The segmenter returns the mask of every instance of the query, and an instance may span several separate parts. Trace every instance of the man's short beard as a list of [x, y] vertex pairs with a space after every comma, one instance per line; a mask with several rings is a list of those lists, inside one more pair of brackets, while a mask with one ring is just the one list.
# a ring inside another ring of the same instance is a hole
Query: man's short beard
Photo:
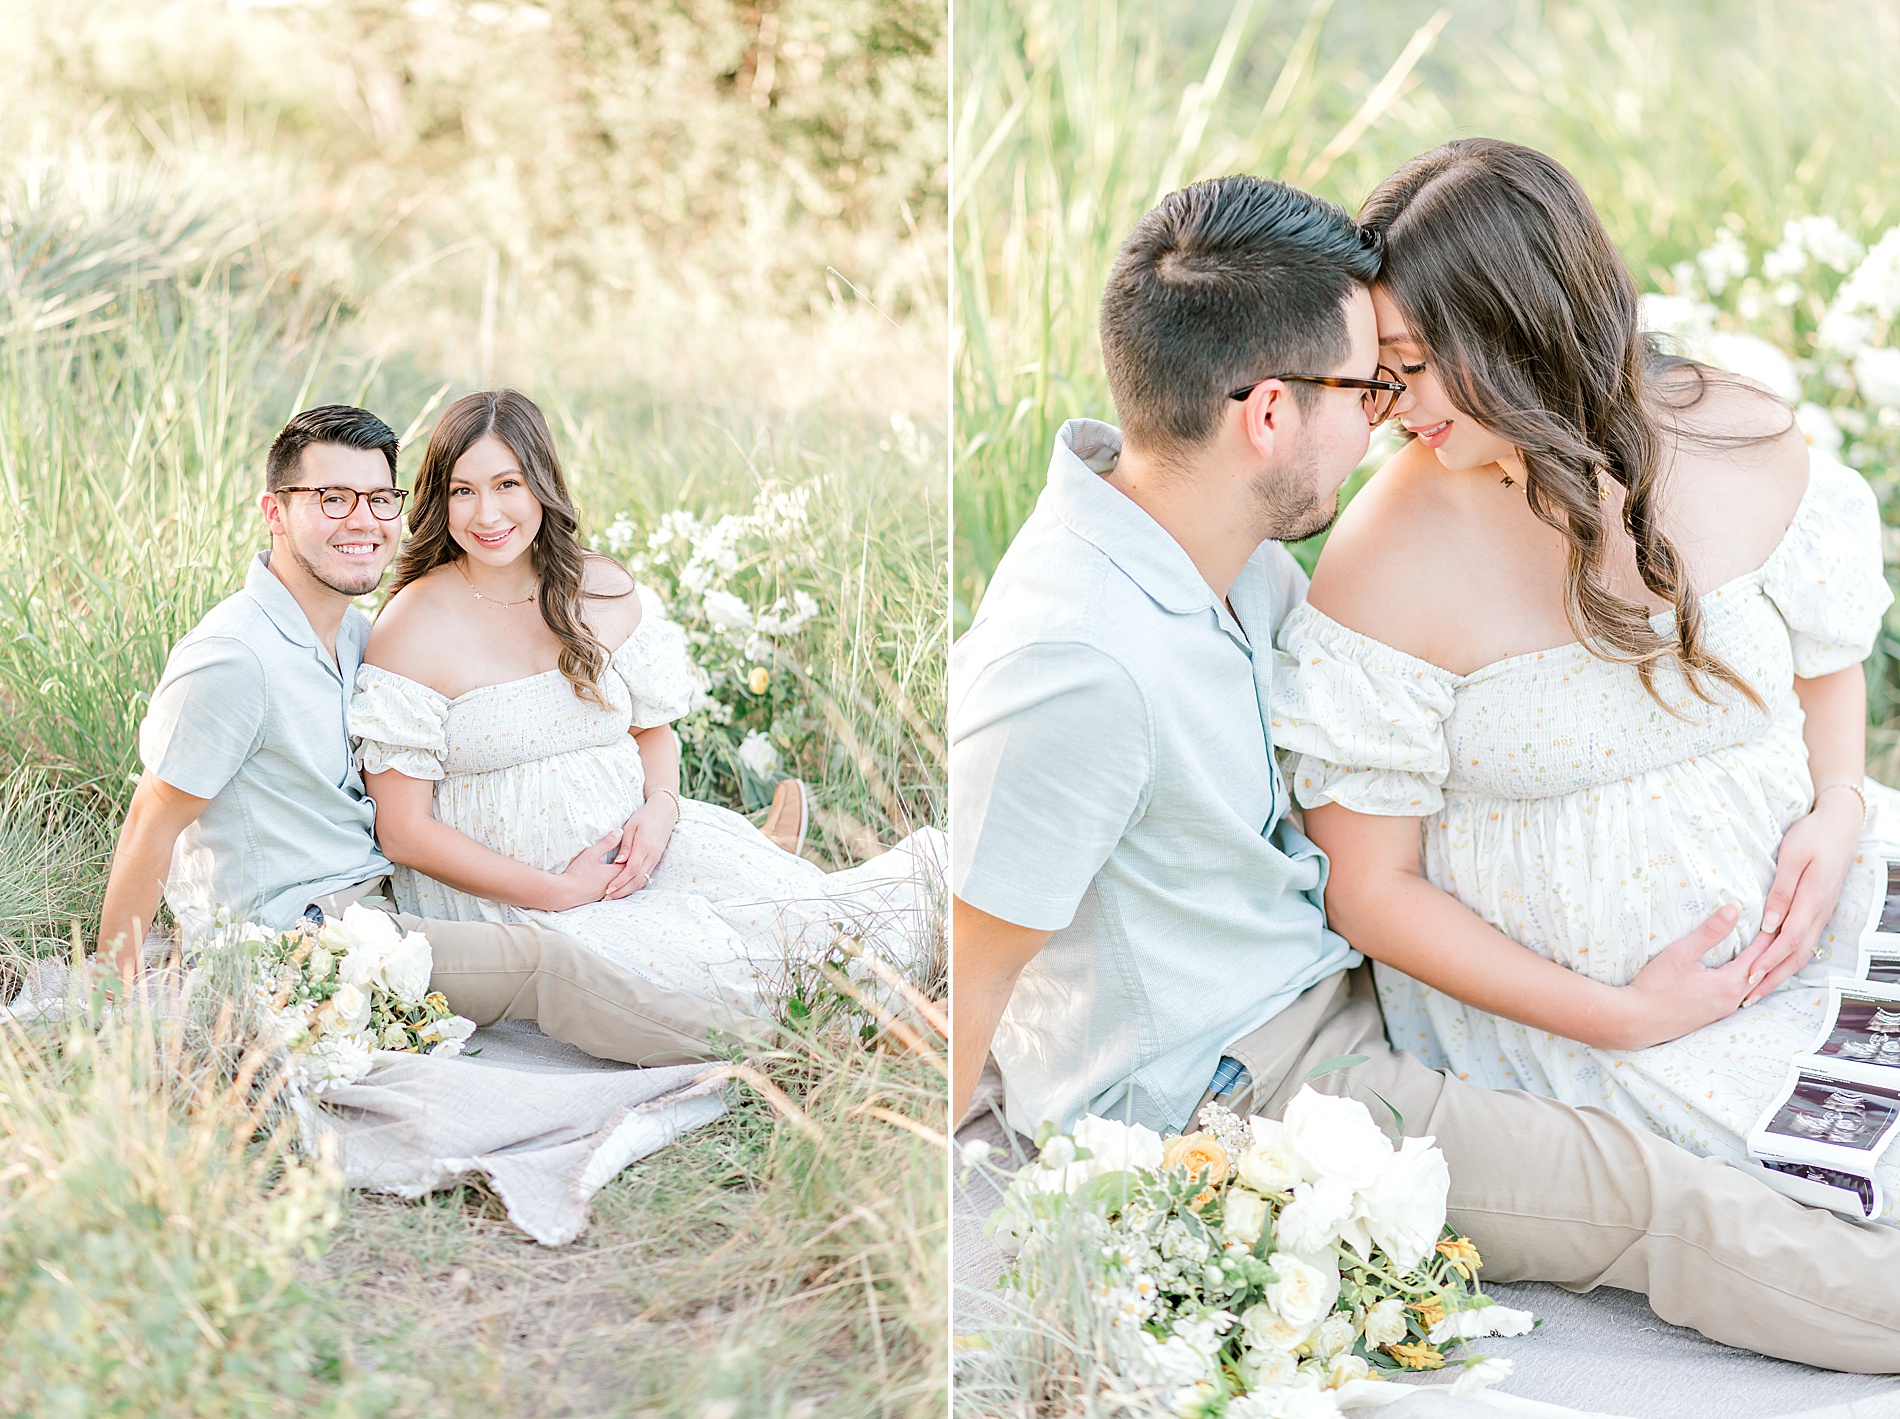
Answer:
[[1326, 531], [1339, 516], [1338, 491], [1324, 498], [1316, 491], [1317, 456], [1309, 445], [1293, 451], [1287, 458], [1261, 473], [1254, 481], [1255, 533], [1262, 541], [1297, 542]]
[[383, 578], [385, 568], [363, 568], [368, 577], [367, 584], [359, 586], [341, 585], [319, 571], [303, 553], [294, 539], [286, 537], [285, 541], [293, 559], [303, 571], [320, 584], [340, 594], [354, 598], [370, 593], [379, 586]]

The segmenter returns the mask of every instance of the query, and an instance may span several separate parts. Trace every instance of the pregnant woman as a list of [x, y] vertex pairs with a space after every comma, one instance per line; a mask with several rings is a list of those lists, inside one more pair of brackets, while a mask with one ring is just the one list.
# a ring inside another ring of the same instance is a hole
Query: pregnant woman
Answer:
[[614, 561], [584, 551], [551, 436], [538, 407], [512, 389], [469, 394], [448, 410], [430, 435], [391, 598], [376, 623], [357, 682], [349, 719], [401, 908], [429, 918], [543, 921], [657, 982], [755, 1013], [791, 962], [823, 955], [843, 932], [901, 965], [920, 955], [933, 928], [941, 834], [927, 827], [863, 866], [832, 874], [774, 844], [737, 813], [679, 795], [679, 742], [669, 723], [687, 711], [695, 686], [678, 625], [642, 611], [631, 577]]
[[1407, 386], [1394, 411], [1412, 437], [1351, 504], [1323, 552], [1307, 604], [1287, 618], [1273, 727], [1310, 835], [1332, 859], [1325, 903], [1333, 926], [1373, 959], [1392, 1043], [1473, 1081], [1601, 1107], [1702, 1153], [1745, 1157], [1744, 1137], [1817, 1027], [1829, 969], [1853, 971], [1855, 939], [1876, 888], [1875, 839], [1894, 837], [1897, 795], [1864, 778], [1864, 660], [1888, 604], [1875, 499], [1861, 476], [1805, 445], [1780, 401], [1734, 376], [1650, 353], [1638, 329], [1634, 285], [1576, 181], [1549, 157], [1509, 143], [1455, 141], [1410, 163], [1371, 194], [1360, 219], [1383, 239], [1386, 263], [1374, 294], [1383, 357]]

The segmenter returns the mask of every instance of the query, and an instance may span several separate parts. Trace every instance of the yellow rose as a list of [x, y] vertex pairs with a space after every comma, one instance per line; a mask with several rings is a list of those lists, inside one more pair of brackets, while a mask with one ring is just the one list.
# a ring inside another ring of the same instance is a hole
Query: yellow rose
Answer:
[[1186, 1167], [1190, 1175], [1211, 1186], [1217, 1186], [1225, 1181], [1230, 1171], [1230, 1164], [1226, 1151], [1211, 1133], [1197, 1132], [1170, 1138], [1164, 1145], [1162, 1159], [1163, 1168]]
[[1459, 1237], [1452, 1241], [1439, 1241], [1435, 1249], [1450, 1261], [1461, 1276], [1468, 1281], [1473, 1280], [1475, 1271], [1483, 1264], [1478, 1250], [1468, 1237]]
[[770, 684], [770, 672], [765, 666], [755, 666], [750, 672], [748, 678], [748, 688], [753, 695], [760, 695], [764, 693]]
[[1406, 1368], [1421, 1370], [1433, 1370], [1444, 1367], [1444, 1357], [1438, 1349], [1424, 1342], [1387, 1346], [1385, 1351]]

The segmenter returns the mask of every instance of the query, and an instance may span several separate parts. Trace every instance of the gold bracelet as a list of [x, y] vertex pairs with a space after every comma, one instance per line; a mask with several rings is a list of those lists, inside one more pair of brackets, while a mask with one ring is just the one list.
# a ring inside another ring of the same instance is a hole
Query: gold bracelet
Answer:
[[1861, 821], [1864, 825], [1867, 820], [1869, 812], [1869, 804], [1863, 789], [1859, 784], [1851, 781], [1839, 781], [1815, 790], [1814, 799], [1817, 804], [1822, 794], [1836, 788], [1845, 788], [1853, 792], [1860, 801], [1862, 812]]
[[676, 825], [683, 817], [683, 802], [678, 793], [673, 790], [665, 788], [658, 788], [653, 791], [649, 798], [660, 795], [671, 797], [675, 803], [676, 813]]

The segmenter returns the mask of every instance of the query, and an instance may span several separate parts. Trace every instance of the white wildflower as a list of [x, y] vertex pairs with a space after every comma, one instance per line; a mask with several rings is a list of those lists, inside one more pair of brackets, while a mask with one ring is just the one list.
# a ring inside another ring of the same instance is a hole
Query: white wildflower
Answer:
[[429, 1031], [441, 1041], [427, 1050], [427, 1054], [446, 1057], [461, 1054], [467, 1040], [474, 1033], [475, 1027], [473, 1020], [458, 1016], [451, 1016], [434, 1022]]
[[1802, 402], [1795, 410], [1796, 423], [1808, 444], [1827, 453], [1837, 454], [1843, 444], [1844, 437], [1834, 418], [1826, 408], [1812, 402]]
[[759, 778], [769, 778], [779, 771], [780, 763], [777, 750], [768, 737], [756, 730], [750, 730], [737, 751], [737, 755], [742, 764]]
[[1462, 1373], [1455, 1379], [1450, 1387], [1450, 1392], [1454, 1394], [1473, 1393], [1486, 1388], [1508, 1377], [1512, 1369], [1512, 1360], [1500, 1357], [1479, 1357], [1467, 1363]]
[[1794, 364], [1787, 355], [1767, 341], [1752, 335], [1727, 332], [1713, 332], [1701, 340], [1701, 357], [1717, 367], [1729, 370], [1760, 383], [1785, 400], [1792, 401], [1800, 397], [1800, 383]]
[[704, 590], [702, 604], [706, 618], [714, 625], [724, 630], [739, 631], [749, 631], [753, 625], [753, 616], [751, 610], [741, 598], [727, 591], [716, 589]]
[[1748, 274], [1750, 263], [1746, 248], [1736, 230], [1726, 227], [1718, 231], [1711, 245], [1696, 255], [1695, 261], [1706, 289], [1713, 295], [1719, 295], [1732, 281], [1738, 281]]
[[1859, 351], [1854, 358], [1853, 370], [1856, 383], [1863, 398], [1877, 406], [1900, 407], [1900, 349], [1869, 347]]
[[1510, 1337], [1527, 1333], [1532, 1329], [1534, 1319], [1531, 1313], [1494, 1303], [1451, 1312], [1431, 1327], [1427, 1338], [1432, 1345], [1441, 1345], [1452, 1339], [1472, 1339], [1494, 1336]]

